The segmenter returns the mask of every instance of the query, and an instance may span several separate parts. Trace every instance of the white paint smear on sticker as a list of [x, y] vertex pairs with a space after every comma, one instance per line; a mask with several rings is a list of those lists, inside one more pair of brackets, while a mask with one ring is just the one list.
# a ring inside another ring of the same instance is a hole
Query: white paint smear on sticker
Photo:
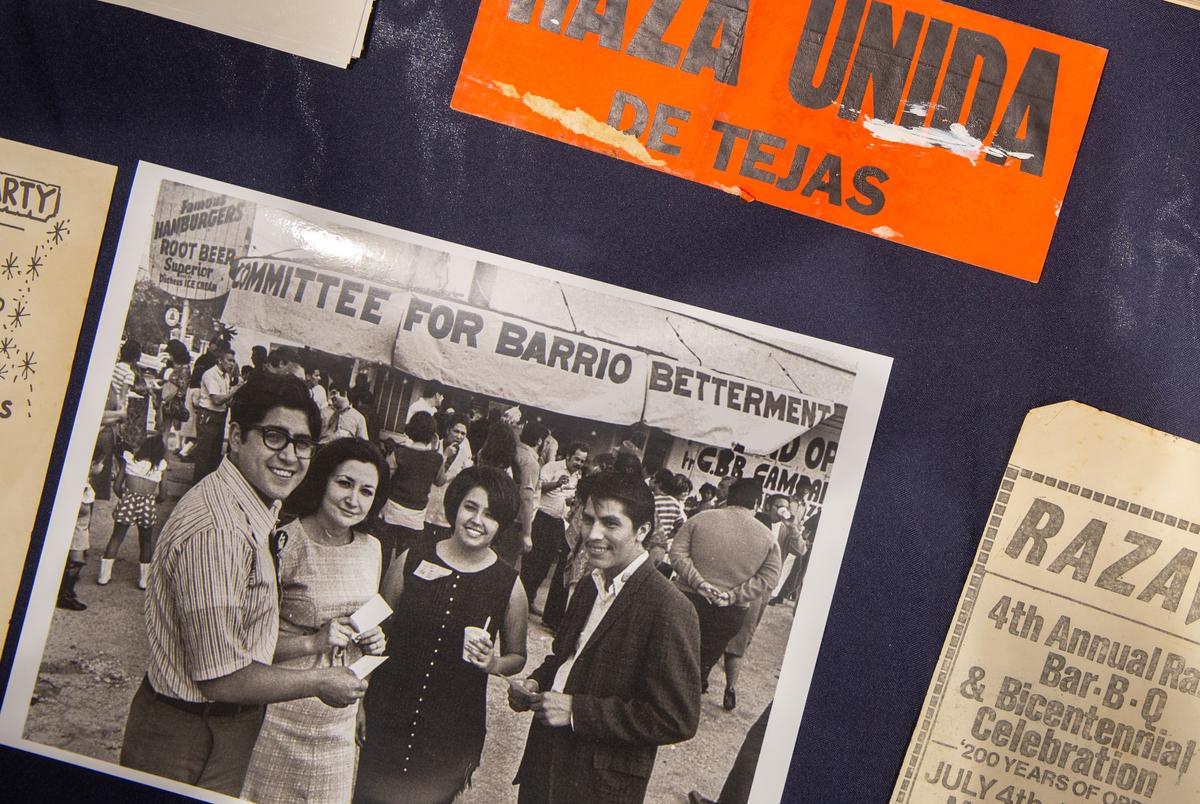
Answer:
[[520, 100], [527, 107], [541, 116], [554, 120], [572, 132], [620, 150], [643, 164], [656, 167], [665, 167], [667, 163], [652, 156], [645, 146], [633, 136], [623, 132], [597, 119], [581, 109], [568, 110], [552, 99], [529, 93], [521, 93], [511, 84], [496, 81], [491, 84], [507, 97]]
[[903, 235], [890, 227], [885, 225], [881, 225], [872, 229], [871, 232], [879, 237], [891, 240], [896, 239], [901, 239]]
[[864, 118], [863, 125], [876, 138], [884, 141], [917, 146], [925, 148], [940, 147], [965, 158], [975, 165], [981, 155], [997, 156], [1022, 160], [1032, 158], [1034, 154], [1022, 152], [1011, 152], [997, 146], [984, 146], [982, 141], [972, 136], [963, 124], [953, 122], [948, 129], [939, 129], [920, 126], [908, 127], [874, 118]]

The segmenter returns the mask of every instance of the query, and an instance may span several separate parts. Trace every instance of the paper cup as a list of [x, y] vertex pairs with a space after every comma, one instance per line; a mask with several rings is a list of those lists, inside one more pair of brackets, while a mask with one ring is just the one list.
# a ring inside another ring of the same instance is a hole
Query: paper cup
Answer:
[[463, 652], [462, 657], [464, 661], [472, 662], [467, 649], [468, 644], [472, 638], [490, 639], [488, 632], [482, 628], [471, 626], [464, 627], [463, 642]]

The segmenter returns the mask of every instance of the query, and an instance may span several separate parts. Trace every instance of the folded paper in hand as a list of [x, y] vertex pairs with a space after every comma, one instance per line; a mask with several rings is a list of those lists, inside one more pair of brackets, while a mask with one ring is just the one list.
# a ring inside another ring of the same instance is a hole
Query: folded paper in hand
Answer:
[[350, 616], [351, 623], [356, 632], [362, 633], [376, 627], [392, 613], [392, 609], [378, 592]]
[[364, 655], [347, 667], [359, 679], [365, 678], [389, 658], [388, 656]]

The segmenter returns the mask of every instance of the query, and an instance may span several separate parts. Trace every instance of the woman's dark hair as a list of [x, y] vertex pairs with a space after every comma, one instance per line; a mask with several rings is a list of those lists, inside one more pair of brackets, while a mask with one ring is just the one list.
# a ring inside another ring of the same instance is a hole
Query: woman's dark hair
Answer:
[[165, 459], [166, 455], [166, 449], [161, 434], [154, 432], [149, 432], [146, 436], [134, 454], [134, 458], [140, 461], [149, 461], [152, 465], [156, 465]]
[[311, 438], [317, 439], [321, 432], [321, 414], [304, 381], [289, 375], [275, 375], [255, 373], [235, 391], [229, 405], [229, 417], [231, 422], [239, 425], [243, 442], [247, 436], [249, 428], [259, 425], [273, 409], [282, 408], [299, 411], [305, 415], [309, 425]]
[[482, 488], [487, 495], [487, 507], [492, 518], [499, 524], [498, 534], [515, 521], [519, 507], [519, 499], [516, 485], [506, 472], [496, 467], [476, 465], [462, 470], [450, 483], [445, 493], [444, 504], [447, 520], [453, 526], [462, 501], [471, 490], [477, 487]]
[[674, 473], [669, 469], [664, 467], [657, 470], [653, 475], [653, 480], [663, 493], [669, 494], [673, 493], [674, 479]]
[[715, 497], [717, 493], [717, 487], [711, 483], [705, 482], [700, 486], [699, 491], [700, 497], [704, 499], [711, 499]]
[[374, 465], [378, 473], [378, 481], [373, 501], [364, 522], [369, 522], [378, 516], [388, 498], [387, 491], [390, 479], [390, 471], [383, 454], [377, 447], [362, 439], [348, 437], [335, 440], [320, 447], [316, 453], [303, 480], [287, 499], [284, 506], [288, 513], [297, 517], [312, 515], [318, 510], [323, 500], [329, 479], [344, 462], [357, 461]]
[[166, 350], [172, 362], [177, 366], [189, 365], [191, 361], [191, 356], [189, 350], [183, 342], [177, 339], [170, 339], [167, 343]]
[[476, 464], [494, 467], [504, 470], [510, 468], [515, 461], [517, 440], [511, 428], [505, 423], [501, 421], [494, 421], [489, 425], [485, 442], [476, 457]]
[[142, 348], [139, 342], [132, 338], [128, 338], [121, 346], [119, 352], [119, 362], [134, 364], [139, 360], [143, 353]]
[[404, 428], [405, 435], [419, 443], [431, 443], [437, 435], [437, 428], [436, 421], [431, 413], [424, 411], [419, 411], [413, 415]]

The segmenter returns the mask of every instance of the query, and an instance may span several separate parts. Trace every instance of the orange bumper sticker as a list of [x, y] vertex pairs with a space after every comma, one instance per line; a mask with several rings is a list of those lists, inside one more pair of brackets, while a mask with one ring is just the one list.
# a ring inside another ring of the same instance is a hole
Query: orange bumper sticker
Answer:
[[1106, 56], [1100, 48], [935, 0], [483, 0], [452, 101], [453, 108], [702, 183], [747, 200], [771, 204], [1030, 281], [1040, 276]]

